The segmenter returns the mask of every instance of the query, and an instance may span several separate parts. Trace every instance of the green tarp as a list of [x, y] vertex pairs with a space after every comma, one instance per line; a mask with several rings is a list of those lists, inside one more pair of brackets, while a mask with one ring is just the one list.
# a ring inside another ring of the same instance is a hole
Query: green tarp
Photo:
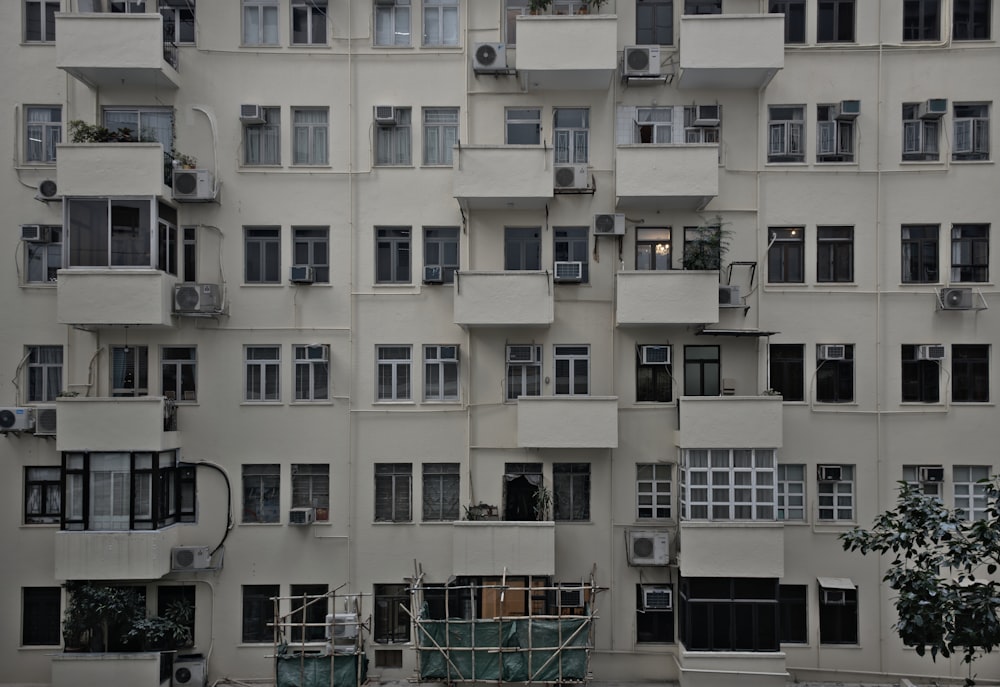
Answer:
[[341, 687], [358, 687], [358, 660], [361, 659], [361, 668], [360, 683], [366, 682], [368, 661], [364, 654], [334, 655], [333, 660], [334, 679], [331, 683], [331, 657], [307, 654], [281, 653], [276, 657], [276, 687]]

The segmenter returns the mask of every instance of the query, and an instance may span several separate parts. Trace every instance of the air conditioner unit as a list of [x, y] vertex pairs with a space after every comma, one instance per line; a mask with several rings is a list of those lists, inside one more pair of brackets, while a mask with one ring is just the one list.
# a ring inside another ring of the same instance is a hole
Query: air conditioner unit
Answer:
[[554, 170], [554, 189], [559, 190], [587, 189], [589, 185], [589, 167], [585, 165], [564, 165], [556, 166]]
[[664, 345], [642, 345], [640, 348], [640, 356], [642, 365], [651, 365], [658, 364], [667, 365], [671, 363], [671, 351], [670, 346]]
[[926, 483], [933, 483], [942, 482], [944, 478], [944, 468], [941, 466], [923, 466], [918, 468], [918, 481]]
[[827, 345], [820, 345], [818, 348], [817, 358], [822, 361], [839, 360], [844, 360], [846, 357], [846, 345], [830, 344]]
[[176, 284], [174, 292], [174, 311], [179, 314], [192, 313], [218, 313], [221, 309], [221, 291], [219, 285], [206, 283], [200, 284], [186, 284]]
[[373, 109], [375, 123], [384, 126], [396, 125], [396, 111], [394, 106], [384, 105], [376, 105]]
[[727, 285], [719, 285], [719, 307], [743, 307], [740, 288], [739, 286]]
[[973, 302], [972, 288], [942, 288], [939, 293], [939, 301], [942, 309], [951, 310], [967, 310], [972, 308]]
[[51, 180], [43, 180], [38, 186], [35, 198], [44, 202], [57, 199], [58, 195], [58, 187], [55, 181]]
[[14, 432], [18, 432], [30, 430], [34, 427], [35, 421], [34, 413], [32, 408], [24, 407], [4, 407], [0, 409], [0, 433]]
[[172, 681], [172, 687], [204, 687], [207, 683], [207, 659], [198, 653], [191, 655], [180, 655], [175, 658], [172, 670], [173, 674]]
[[584, 587], [579, 583], [571, 583], [569, 584], [559, 584], [557, 592], [557, 606], [563, 608], [579, 608], [584, 606]]
[[554, 280], [557, 282], [581, 282], [583, 273], [583, 263], [578, 261], [554, 261]]
[[35, 423], [34, 424], [34, 432], [35, 436], [56, 436], [57, 432], [57, 408], [55, 403], [50, 404], [41, 404], [35, 405], [34, 410]]
[[300, 507], [298, 508], [292, 508], [289, 512], [289, 525], [309, 525], [315, 522], [315, 509], [311, 507]]
[[719, 105], [697, 105], [695, 108], [695, 117], [692, 123], [695, 126], [711, 127], [718, 126], [721, 120], [721, 109]]
[[836, 114], [836, 118], [840, 120], [848, 120], [857, 118], [860, 113], [860, 100], [844, 100], [839, 103]]
[[832, 589], [822, 588], [822, 603], [825, 605], [846, 605], [846, 594], [844, 589]]
[[214, 186], [212, 174], [208, 169], [181, 170], [173, 170], [172, 181], [172, 196], [175, 201], [209, 201], [214, 199]]
[[673, 591], [670, 587], [662, 586], [643, 585], [642, 590], [643, 610], [647, 610], [668, 611], [673, 609]]
[[937, 119], [947, 114], [948, 104], [948, 99], [929, 99], [925, 102], [920, 104], [918, 108], [918, 116], [922, 119]]
[[633, 566], [662, 566], [669, 564], [669, 536], [667, 532], [630, 530], [628, 534], [628, 563]]
[[244, 124], [264, 124], [266, 120], [264, 109], [261, 105], [243, 104], [240, 107], [240, 121]]
[[916, 354], [917, 360], [943, 360], [945, 357], [945, 346], [941, 345], [921, 345], [917, 347]]
[[209, 546], [179, 546], [171, 548], [171, 570], [176, 571], [189, 571], [206, 569], [210, 567], [211, 559], [211, 551]]
[[331, 640], [336, 644], [349, 644], [353, 645], [358, 635], [358, 615], [355, 613], [337, 613], [326, 615], [325, 624], [326, 622], [325, 635], [326, 639]]
[[623, 57], [623, 76], [628, 77], [640, 77], [659, 76], [661, 71], [660, 56], [660, 46], [629, 46], [624, 48]]
[[26, 224], [20, 226], [21, 232], [21, 240], [27, 242], [37, 242], [48, 243], [50, 240], [50, 234], [49, 227], [38, 225], [30, 225]]
[[294, 284], [311, 284], [315, 282], [315, 269], [311, 266], [292, 266], [290, 269], [289, 281]]
[[438, 284], [443, 283], [443, 271], [441, 265], [425, 265], [424, 270], [423, 283]]
[[512, 345], [507, 347], [507, 362], [512, 363], [536, 363], [540, 361], [540, 346], [534, 345]]
[[841, 466], [827, 465], [819, 465], [817, 468], [817, 474], [818, 480], [823, 482], [840, 481], [842, 477], [842, 470]]
[[478, 43], [474, 45], [473, 62], [473, 70], [477, 73], [485, 73], [503, 71], [507, 71], [507, 55], [504, 43]]
[[613, 214], [594, 214], [594, 233], [602, 235], [625, 235], [625, 215], [621, 213]]

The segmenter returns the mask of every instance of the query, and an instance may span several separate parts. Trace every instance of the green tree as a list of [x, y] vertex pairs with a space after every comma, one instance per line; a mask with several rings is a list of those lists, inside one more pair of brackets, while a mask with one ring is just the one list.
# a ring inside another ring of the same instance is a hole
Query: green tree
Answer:
[[1000, 515], [998, 510], [1000, 479], [980, 480], [986, 499], [985, 517], [970, 521], [961, 510], [947, 509], [938, 498], [924, 494], [916, 487], [902, 481], [896, 507], [879, 515], [871, 529], [856, 528], [841, 535], [844, 550], [893, 556], [883, 579], [896, 594], [895, 603], [898, 619], [894, 628], [904, 643], [922, 656], [929, 651], [933, 661], [939, 654], [946, 658], [958, 650], [968, 667], [967, 686], [974, 684], [973, 661], [1000, 645], [1000, 586], [993, 577], [1000, 565]]

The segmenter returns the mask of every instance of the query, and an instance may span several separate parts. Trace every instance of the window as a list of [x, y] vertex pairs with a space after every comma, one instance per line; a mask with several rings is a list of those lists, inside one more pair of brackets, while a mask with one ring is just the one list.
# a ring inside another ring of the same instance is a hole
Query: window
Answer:
[[849, 403], [854, 401], [854, 346], [849, 344], [838, 344], [834, 345], [817, 345], [817, 370], [816, 374], [817, 396], [817, 401], [823, 403]]
[[547, 519], [547, 514], [539, 508], [538, 494], [543, 487], [542, 465], [538, 463], [505, 463], [504, 480], [503, 484], [504, 500], [503, 520], [510, 521], [541, 521]]
[[184, 227], [183, 232], [182, 257], [183, 271], [183, 277], [185, 282], [197, 282], [197, 229], [194, 227]]
[[290, 588], [291, 602], [291, 613], [288, 620], [291, 624], [290, 642], [324, 642], [326, 632], [327, 616], [329, 609], [328, 585], [322, 584], [292, 584]]
[[554, 463], [553, 468], [553, 513], [555, 521], [588, 521], [590, 517], [590, 486], [591, 480], [589, 463]]
[[62, 142], [62, 131], [61, 106], [26, 106], [25, 111], [25, 131], [24, 158], [27, 163], [36, 163], [53, 164], [56, 159], [56, 146]]
[[293, 0], [291, 7], [291, 45], [327, 45], [327, 0]]
[[375, 25], [374, 46], [409, 46], [411, 42], [410, 37], [410, 25], [411, 21], [410, 0], [385, 0], [374, 3], [375, 15]]
[[989, 282], [989, 224], [955, 224], [951, 230], [951, 254], [952, 264], [950, 281], [954, 283], [969, 282]]
[[63, 347], [58, 346], [26, 346], [26, 358], [27, 390], [25, 400], [29, 403], [55, 401], [62, 387]]
[[243, 506], [242, 523], [276, 523], [280, 521], [280, 466], [276, 464], [247, 464], [242, 466]]
[[[110, 0], [108, 11], [112, 13], [135, 14], [142, 14], [146, 13], [146, 0]], [[99, 8], [99, 3], [94, 3]]]
[[272, 599], [279, 595], [279, 585], [243, 585], [242, 590], [242, 643], [271, 643], [275, 641], [275, 628], [271, 626], [275, 620], [275, 603]]
[[161, 366], [161, 387], [162, 393], [167, 399], [183, 402], [193, 402], [197, 400], [196, 347], [192, 346], [165, 346], [160, 348]]
[[459, 42], [459, 0], [423, 0], [423, 45], [428, 46], [457, 46]]
[[524, 344], [525, 345], [508, 345], [506, 349], [506, 398], [509, 402], [521, 396], [540, 396], [542, 366], [541, 359], [541, 346]]
[[636, 250], [635, 269], [640, 271], [649, 270], [667, 270], [672, 268], [671, 255], [671, 231], [670, 227], [658, 228], [636, 228]]
[[849, 588], [837, 587], [824, 587], [821, 583], [819, 587], [820, 601], [819, 607], [820, 623], [820, 644], [858, 644], [858, 626], [857, 589], [850, 583]]
[[817, 42], [821, 43], [834, 42], [853, 42], [855, 38], [855, 0], [819, 0], [818, 7]]
[[297, 227], [293, 226], [293, 265], [297, 267], [313, 267], [313, 278], [316, 283], [329, 283], [330, 279], [329, 258], [329, 227]]
[[261, 107], [264, 123], [258, 124], [243, 124], [244, 164], [250, 166], [281, 165], [280, 144], [280, 107]]
[[293, 165], [328, 165], [328, 108], [292, 108], [293, 146]]
[[833, 162], [854, 162], [855, 119], [839, 117], [839, 105], [828, 105], [817, 105], [817, 145], [816, 158], [818, 163]]
[[280, 284], [280, 227], [244, 227], [245, 270], [244, 281], [248, 284]]
[[937, 283], [939, 278], [938, 265], [939, 261], [938, 251], [939, 231], [939, 225], [904, 225], [901, 229], [901, 242], [902, 264], [901, 275], [903, 283]]
[[[917, 489], [919, 493], [942, 500], [942, 481], [937, 481], [932, 482], [921, 478], [921, 471], [926, 468], [921, 466], [909, 465], [902, 466], [902, 479]], [[940, 468], [943, 476], [944, 467]]]
[[406, 584], [375, 584], [373, 589], [375, 610], [374, 617], [373, 642], [378, 643], [404, 643], [409, 641], [410, 635], [410, 617], [405, 609], [410, 609], [410, 595]]
[[329, 400], [330, 358], [330, 346], [323, 344], [293, 345], [294, 361], [295, 389], [295, 401], [324, 401]]
[[375, 463], [375, 522], [408, 522], [412, 520], [411, 513], [411, 493], [412, 467], [410, 463]]
[[528, 15], [529, 11], [529, 0], [504, 0], [504, 15], [505, 41], [508, 46], [512, 46], [516, 45], [516, 20], [518, 16]]
[[554, 350], [555, 380], [555, 395], [589, 395], [589, 345], [555, 345]]
[[689, 449], [683, 452], [681, 507], [684, 519], [719, 521], [746, 520], [775, 520], [775, 451], [770, 449]]
[[721, 378], [720, 347], [716, 345], [686, 345], [684, 349], [684, 395], [691, 396], [715, 396], [721, 393]]
[[165, 44], [195, 44], [195, 0], [159, 0], [159, 12], [163, 18], [163, 38]]
[[688, 651], [778, 651], [778, 624], [778, 580], [771, 578], [682, 578], [680, 582], [680, 625], [681, 641]]
[[132, 107], [128, 108], [108, 108], [103, 111], [104, 126], [111, 131], [118, 132], [124, 142], [160, 142], [163, 146], [164, 152], [168, 153], [173, 150], [173, 135], [174, 117], [172, 109]]
[[903, 149], [902, 160], [907, 161], [935, 161], [939, 159], [939, 120], [935, 118], [921, 117], [921, 103], [903, 103], [902, 108], [903, 140]]
[[848, 283], [853, 282], [853, 227], [845, 226], [817, 227], [817, 282], [824, 283]]
[[453, 149], [457, 142], [459, 129], [458, 108], [423, 108], [424, 123], [423, 136], [424, 153], [423, 160], [424, 165], [436, 165], [451, 166], [453, 159]]
[[722, 0], [685, 0], [684, 5], [684, 15], [690, 15], [721, 14]]
[[804, 143], [804, 106], [769, 106], [768, 141], [768, 162], [804, 162], [805, 158]]
[[278, 0], [243, 0], [243, 44], [248, 46], [259, 45], [266, 45], [277, 46], [279, 41], [278, 34]]
[[555, 164], [584, 163], [588, 162], [589, 136], [589, 110], [585, 108], [555, 108], [553, 125], [554, 159]]
[[665, 107], [640, 108], [636, 109], [635, 129], [633, 133], [633, 142], [645, 144], [662, 143], [671, 143], [673, 139], [672, 135], [673, 119], [673, 108]]
[[854, 520], [854, 465], [849, 465], [829, 466], [834, 468], [833, 472], [838, 474], [821, 474], [818, 483], [817, 491], [818, 505], [818, 520], [830, 522], [834, 521], [849, 522]]
[[375, 132], [375, 164], [382, 166], [408, 166], [412, 164], [411, 145], [411, 108], [395, 107], [394, 112], [394, 122], [389, 124], [377, 124]]
[[683, 269], [708, 270], [717, 270], [721, 268], [722, 251], [727, 242], [720, 225], [705, 225], [694, 227], [684, 227]]
[[636, 464], [637, 520], [662, 520], [671, 518], [671, 499], [672, 465], [660, 463]]
[[589, 280], [589, 240], [587, 227], [557, 227], [553, 229], [554, 243], [553, 258], [555, 262], [581, 262], [581, 277], [579, 282], [586, 284]]
[[111, 346], [111, 378], [112, 396], [118, 397], [137, 396], [148, 396], [148, 346]]
[[770, 239], [768, 251], [768, 279], [770, 283], [804, 283], [804, 229], [800, 227], [784, 228], [773, 227], [769, 229]]
[[59, 466], [53, 467], [25, 467], [24, 474], [25, 499], [24, 504], [24, 524], [59, 524], [62, 513], [61, 472]]
[[955, 103], [953, 112], [954, 118], [954, 138], [952, 156], [952, 160], [956, 161], [979, 160], [988, 160], [990, 156], [989, 123], [989, 105], [984, 103]]
[[770, 388], [780, 393], [785, 401], [804, 401], [804, 344], [771, 344], [769, 348], [770, 366]]
[[504, 240], [504, 270], [515, 271], [527, 270], [536, 271], [541, 269], [541, 250], [540, 227], [525, 228], [505, 227]]
[[[698, 123], [698, 106], [688, 106], [683, 108], [684, 136], [684, 143], [689, 144], [719, 143], [721, 139], [720, 134], [720, 128], [719, 124], [709, 125], [702, 123]], [[721, 105], [715, 105], [717, 115], [716, 119], [721, 123]]]
[[918, 350], [921, 346], [910, 344], [904, 344], [901, 348], [902, 403], [938, 403], [940, 399], [940, 374], [941, 368], [939, 362], [935, 360], [924, 360], [918, 358]]
[[[672, 602], [673, 588], [669, 585], [636, 584], [636, 643], [674, 643], [674, 614]], [[658, 603], [652, 599], [662, 599]]]
[[248, 402], [280, 401], [280, 346], [244, 346], [245, 392], [244, 400]]
[[176, 249], [176, 209], [144, 199], [92, 198], [71, 198], [63, 201], [68, 220], [68, 267], [148, 267], [176, 273], [175, 257], [167, 252]]
[[[673, 380], [671, 363], [662, 361], [669, 360], [670, 346], [666, 344], [658, 345], [636, 345], [636, 402], [672, 402], [672, 392]], [[657, 355], [650, 355], [652, 352], [666, 350], [665, 356], [661, 353]]]
[[636, 45], [672, 45], [674, 23], [673, 0], [636, 0]]
[[777, 464], [777, 519], [785, 521], [805, 521], [805, 466], [800, 464]]
[[377, 401], [405, 401], [411, 399], [411, 347], [404, 345], [381, 345], [376, 347], [377, 357]]
[[[163, 617], [179, 604], [194, 611], [196, 602], [195, 586], [191, 584], [179, 585], [157, 586], [156, 611], [157, 616]], [[193, 612], [184, 624], [188, 630], [191, 642], [195, 641], [195, 618]]]
[[330, 489], [329, 472], [330, 466], [326, 464], [293, 464], [291, 468], [292, 508], [315, 508], [316, 521], [325, 522], [329, 520], [329, 501]]
[[459, 507], [460, 495], [460, 467], [458, 463], [424, 463], [423, 467], [422, 486], [422, 512], [424, 521], [454, 521], [459, 519], [460, 515]]
[[964, 345], [954, 344], [952, 348], [952, 402], [989, 402], [989, 366], [990, 346], [983, 344]]
[[991, 0], [953, 0], [953, 19], [952, 36], [953, 40], [989, 40], [991, 36]]
[[60, 11], [60, 0], [24, 0], [24, 42], [54, 42], [56, 27], [55, 14]]
[[61, 629], [61, 587], [23, 587], [22, 592], [22, 607], [21, 646], [59, 646], [62, 638]]
[[407, 227], [376, 227], [376, 283], [399, 284], [409, 284], [411, 280], [411, 229]]
[[25, 257], [26, 265], [25, 269], [26, 283], [31, 284], [45, 284], [54, 285], [57, 281], [57, 272], [62, 266], [62, 226], [42, 226], [42, 232], [48, 236], [48, 242], [25, 242]]
[[940, 0], [903, 0], [903, 29], [902, 36], [904, 41], [936, 41], [940, 39]]
[[955, 509], [962, 511], [962, 517], [966, 520], [986, 520], [988, 516], [987, 484], [979, 482], [990, 478], [990, 466], [968, 466], [957, 465], [952, 467], [953, 475], [954, 501]]
[[441, 228], [429, 228], [424, 228], [424, 261], [425, 267], [436, 266], [440, 268], [440, 279], [442, 283], [450, 284], [454, 282], [454, 276], [459, 267], [459, 231], [457, 227]]
[[505, 113], [506, 144], [511, 145], [538, 145], [541, 141], [541, 108], [506, 108]]
[[779, 639], [782, 644], [791, 643], [804, 644], [808, 642], [807, 603], [807, 585], [779, 585], [779, 626], [780, 634]]
[[805, 26], [806, 20], [805, 13], [806, 0], [772, 0], [769, 4], [769, 12], [784, 14], [784, 35], [786, 44], [798, 44], [805, 43]]
[[454, 345], [432, 345], [424, 347], [424, 401], [459, 401], [459, 347]]

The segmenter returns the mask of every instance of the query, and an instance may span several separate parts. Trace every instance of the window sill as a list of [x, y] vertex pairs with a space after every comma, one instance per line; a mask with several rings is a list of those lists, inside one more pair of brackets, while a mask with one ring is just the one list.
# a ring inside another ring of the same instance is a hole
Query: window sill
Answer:
[[859, 650], [862, 648], [860, 644], [819, 644], [820, 649], [825, 650], [830, 649], [839, 650], [843, 649], [850, 650]]
[[653, 407], [657, 408], [666, 407], [673, 407], [677, 404], [675, 400], [672, 399], [667, 401], [635, 401], [634, 405], [641, 407]]
[[62, 645], [58, 644], [52, 645], [21, 645], [16, 649], [20, 652], [44, 651], [50, 653], [54, 651], [58, 652], [62, 650]]
[[814, 532], [818, 534], [840, 534], [849, 531], [858, 525], [856, 521], [838, 521], [816, 520], [813, 527]]
[[461, 399], [443, 399], [439, 400], [431, 399], [424, 399], [421, 403], [425, 405], [438, 406], [449, 406], [460, 407], [462, 403]]
[[449, 170], [453, 170], [453, 163], [431, 164], [425, 163], [420, 165], [420, 169], [430, 169]]
[[816, 160], [815, 165], [822, 167], [850, 167], [855, 168], [859, 166], [859, 162], [855, 161], [828, 161]]
[[424, 44], [420, 48], [426, 49], [437, 50], [458, 51], [462, 50], [463, 46], [458, 44]]
[[899, 162], [903, 166], [916, 166], [921, 165], [940, 166], [944, 166], [944, 161], [939, 159], [908, 160], [904, 159]]
[[252, 283], [244, 283], [239, 286], [245, 287], [256, 288], [269, 288], [284, 287], [285, 284], [278, 282], [261, 282], [259, 283], [256, 282]]
[[396, 45], [398, 44], [385, 45], [373, 43], [372, 48], [376, 49], [399, 50], [415, 50], [414, 46], [410, 45]]
[[251, 164], [241, 163], [236, 171], [241, 172], [268, 172], [270, 171], [284, 169], [283, 165], [279, 163], [267, 164]]
[[373, 521], [372, 525], [377, 527], [392, 526], [412, 526], [417, 524], [411, 520], [407, 521]]
[[593, 525], [594, 523], [592, 520], [588, 519], [586, 520], [551, 520], [556, 525], [573, 525], [577, 526], [588, 525]]
[[289, 49], [297, 50], [312, 49], [320, 49], [324, 48], [328, 49], [332, 46], [328, 43], [290, 43], [288, 46]]
[[772, 289], [785, 288], [798, 290], [810, 286], [804, 282], [799, 283], [793, 282], [769, 282], [765, 285], [771, 290]]
[[26, 282], [26, 283], [19, 284], [20, 288], [31, 289], [49, 289], [49, 290], [57, 288], [57, 282]]
[[240, 526], [263, 527], [280, 527], [285, 525], [285, 523], [279, 522], [240, 522]]
[[390, 164], [386, 163], [380, 164], [377, 163], [372, 166], [377, 169], [415, 169], [417, 168], [413, 163], [407, 164]]
[[50, 46], [54, 47], [57, 43], [54, 41], [28, 41], [22, 40], [19, 45], [23, 47], [38, 46]]
[[55, 528], [59, 528], [60, 525], [57, 521], [52, 523], [24, 523], [20, 524], [20, 528], [25, 529]]
[[327, 406], [333, 406], [334, 402], [331, 400], [307, 400], [304, 399], [292, 401], [288, 404], [292, 407]]
[[946, 407], [944, 403], [940, 401], [927, 402], [917, 401], [901, 401], [900, 404], [902, 407], [913, 408], [923, 408], [942, 409]]
[[282, 48], [282, 45], [280, 43], [268, 44], [248, 44], [240, 43], [238, 47], [241, 49], [254, 49], [265, 48], [269, 49], [274, 50]]
[[398, 400], [392, 400], [389, 399], [385, 400], [376, 400], [373, 405], [380, 406], [414, 406], [417, 404], [413, 401], [408, 399]]
[[765, 163], [765, 167], [807, 167], [808, 165], [805, 160], [800, 161], [768, 161]]
[[992, 165], [993, 161], [988, 159], [984, 160], [962, 159], [954, 159], [954, 158], [950, 160], [952, 164], [967, 165]]
[[271, 406], [269, 407], [283, 406], [284, 404], [281, 400], [269, 401], [249, 401], [245, 400], [240, 403], [241, 406], [247, 406], [251, 407], [256, 406]]
[[962, 401], [952, 400], [951, 402], [951, 406], [971, 407], [993, 407], [995, 403], [988, 401]]
[[332, 165], [325, 163], [293, 163], [290, 166], [289, 171], [300, 171], [323, 170], [328, 170], [332, 169]]

